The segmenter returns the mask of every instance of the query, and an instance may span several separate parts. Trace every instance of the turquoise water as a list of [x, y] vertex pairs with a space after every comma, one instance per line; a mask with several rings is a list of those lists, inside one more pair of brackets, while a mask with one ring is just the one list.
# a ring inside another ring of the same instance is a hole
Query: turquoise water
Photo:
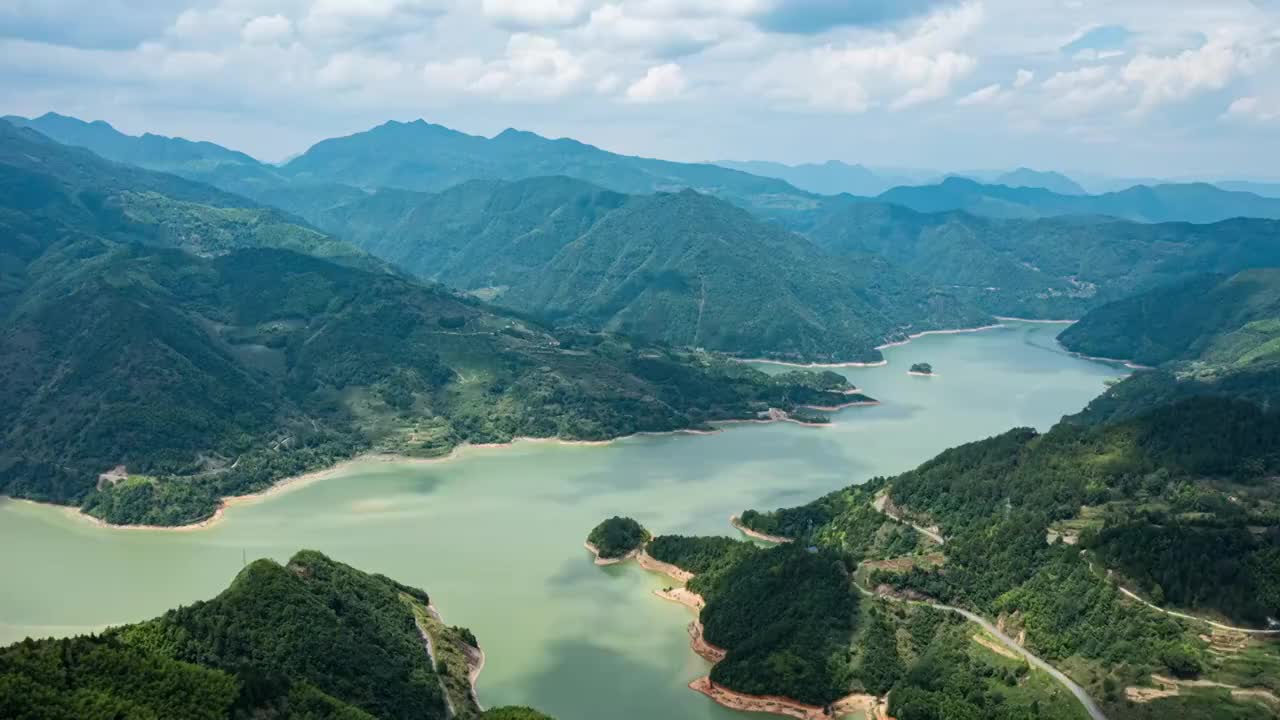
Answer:
[[[1046, 429], [1064, 414], [1077, 411], [1123, 370], [1067, 355], [1052, 340], [1062, 326], [1020, 323], [981, 333], [930, 336], [885, 351], [889, 366], [841, 370], [883, 405], [842, 411], [830, 427], [812, 428], [793, 424], [733, 425], [720, 434], [638, 437], [599, 447], [523, 442], [507, 448], [467, 449], [452, 461], [430, 464], [365, 462], [255, 504], [233, 507], [218, 525], [189, 533], [100, 529], [57, 508], [0, 500], [0, 644], [26, 637], [69, 634], [152, 617], [173, 606], [212, 596], [228, 584], [245, 559], [267, 556], [283, 560], [300, 548], [314, 548], [367, 571], [381, 572], [427, 590], [449, 623], [472, 627], [488, 655], [479, 687], [485, 705], [530, 704], [563, 720], [739, 718], [684, 687], [709, 667], [687, 648], [688, 609], [654, 598], [649, 591], [670, 583], [631, 565], [596, 568], [581, 543], [591, 527], [609, 514], [631, 514], [657, 533], [732, 533], [727, 517], [744, 509], [797, 505], [840, 486], [909, 469], [945, 448], [1024, 425]], [[938, 377], [910, 377], [905, 371], [913, 362], [930, 362]]]

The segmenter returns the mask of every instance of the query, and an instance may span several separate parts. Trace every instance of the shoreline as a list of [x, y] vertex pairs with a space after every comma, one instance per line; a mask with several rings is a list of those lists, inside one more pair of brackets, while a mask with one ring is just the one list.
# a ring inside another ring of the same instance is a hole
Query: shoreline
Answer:
[[410, 465], [430, 465], [457, 460], [469, 450], [507, 449], [518, 444], [554, 444], [563, 446], [602, 447], [632, 438], [682, 435], [707, 436], [722, 433], [720, 426], [738, 424], [766, 424], [778, 422], [790, 422], [807, 427], [822, 428], [830, 424], [806, 422], [792, 418], [784, 411], [772, 409], [781, 415], [767, 418], [713, 420], [706, 423], [714, 429], [685, 428], [667, 431], [642, 431], [606, 440], [569, 440], [520, 436], [503, 443], [465, 443], [454, 447], [447, 454], [429, 458], [382, 452], [369, 452], [339, 461], [327, 467], [280, 479], [268, 487], [255, 493], [222, 497], [212, 516], [182, 525], [115, 524], [85, 513], [79, 507], [0, 494], [0, 500], [51, 508], [64, 513], [89, 526], [113, 531], [192, 532], [209, 529], [224, 520], [227, 509], [240, 505], [250, 505], [298, 489], [340, 473], [356, 465], [390, 463]]
[[605, 558], [601, 557], [598, 547], [589, 542], [584, 542], [584, 547], [594, 555], [594, 564], [598, 566], [608, 566], [620, 564], [636, 557], [641, 549], [634, 549], [623, 556], [616, 558]]
[[741, 523], [739, 516], [733, 514], [730, 518], [730, 524], [742, 533], [754, 539], [774, 544], [783, 544], [793, 542], [793, 539], [780, 536], [774, 536], [759, 532], [747, 527]]
[[961, 334], [981, 332], [1006, 327], [1000, 323], [992, 324], [971, 328], [963, 328], [939, 330], [930, 330], [908, 335], [906, 339], [883, 344], [875, 347], [876, 350], [880, 350], [907, 345], [912, 341], [919, 338], [932, 335], [942, 335]]
[[1026, 323], [1049, 324], [1073, 324], [1079, 321], [1078, 319], [1037, 319], [1023, 318], [1008, 316], [1001, 316], [995, 315], [994, 318], [1001, 321], [1020, 322]]
[[1070, 350], [1058, 340], [1058, 346], [1065, 352], [1077, 358], [1097, 362], [1102, 362], [1112, 364], [1119, 364], [1128, 369], [1137, 371], [1146, 370], [1153, 370], [1157, 367], [1139, 364], [1130, 359], [1111, 358], [1098, 356], [1092, 356], [1079, 352]]
[[825, 708], [778, 696], [759, 696], [738, 692], [716, 684], [707, 675], [690, 682], [689, 688], [706, 696], [721, 706], [737, 711], [767, 713], [795, 718], [799, 720], [827, 720], [861, 712], [873, 720], [887, 719], [887, 702], [882, 698], [870, 695], [852, 694], [839, 699], [830, 704], [834, 711], [831, 715], [826, 714]]
[[[887, 360], [868, 362], [853, 361], [849, 362], [811, 363], [787, 361], [768, 358], [751, 358], [731, 357], [735, 361], [745, 363], [755, 363], [800, 368], [818, 369], [883, 367], [889, 364]], [[916, 339], [931, 335], [943, 335], [973, 333], [1006, 327], [1001, 321], [993, 324], [969, 328], [961, 328], [923, 331], [908, 335], [905, 339], [882, 344], [874, 347], [877, 351], [905, 345]], [[1035, 320], [1010, 317], [992, 316], [995, 320], [1015, 322], [1067, 324], [1078, 322], [1075, 320]]]
[[914, 371], [908, 371], [907, 375], [911, 376], [920, 377], [936, 377], [939, 376], [935, 373], [926, 373]]

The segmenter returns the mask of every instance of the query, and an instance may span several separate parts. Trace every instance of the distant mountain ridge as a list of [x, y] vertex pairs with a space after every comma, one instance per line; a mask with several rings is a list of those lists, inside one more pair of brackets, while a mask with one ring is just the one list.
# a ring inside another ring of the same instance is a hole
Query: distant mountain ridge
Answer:
[[958, 210], [981, 216], [1024, 219], [1071, 215], [1096, 216], [1100, 215], [1147, 223], [1174, 222], [1212, 223], [1239, 217], [1280, 219], [1280, 199], [1266, 198], [1249, 193], [1227, 191], [1207, 183], [1140, 186], [1101, 195], [1064, 195], [1035, 187], [1010, 187], [1003, 185], [985, 185], [965, 178], [952, 177], [937, 185], [895, 188], [877, 196], [877, 200], [910, 208], [922, 212], [942, 212]]
[[1022, 187], [1039, 188], [1063, 195], [1087, 195], [1086, 190], [1073, 180], [1065, 175], [1051, 171], [1038, 171], [1023, 167], [996, 177], [993, 184], [1011, 187]]
[[761, 176], [781, 179], [803, 190], [824, 195], [835, 195], [846, 193], [857, 196], [874, 196], [900, 185], [917, 184], [910, 177], [873, 170], [860, 164], [853, 165], [833, 160], [824, 163], [789, 165], [781, 163], [760, 161], [715, 161], [716, 165]]
[[623, 195], [563, 176], [504, 182], [473, 181], [434, 195], [385, 190], [312, 216], [315, 222], [374, 254], [422, 276], [564, 324], [616, 331], [677, 346], [701, 347], [741, 355], [801, 361], [879, 361], [875, 346], [924, 330], [976, 326], [990, 321], [986, 314], [870, 254], [831, 257], [801, 237], [764, 222], [722, 200], [690, 191], [643, 196]]

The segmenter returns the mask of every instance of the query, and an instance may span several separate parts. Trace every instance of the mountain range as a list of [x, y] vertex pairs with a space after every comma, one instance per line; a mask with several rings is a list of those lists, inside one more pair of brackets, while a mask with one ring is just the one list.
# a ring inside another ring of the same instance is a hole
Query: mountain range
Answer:
[[959, 210], [980, 216], [1022, 219], [1070, 215], [1091, 216], [1107, 216], [1139, 222], [1175, 222], [1210, 223], [1240, 217], [1280, 219], [1280, 199], [1260, 197], [1251, 193], [1224, 190], [1209, 183], [1171, 184], [1132, 187], [1125, 190], [1098, 195], [1059, 194], [1039, 187], [1010, 187], [1003, 185], [985, 185], [965, 178], [952, 177], [935, 186], [897, 187], [876, 197], [880, 201], [904, 206], [922, 212], [941, 212]]
[[517, 436], [602, 439], [639, 432], [701, 427], [715, 419], [754, 418], [767, 409], [848, 402], [827, 380], [800, 374], [774, 378], [725, 360], [643, 346], [615, 337], [559, 331], [414, 279], [302, 222], [205, 185], [104, 160], [84, 150], [57, 144], [32, 130], [0, 126], [0, 229], [7, 238], [0, 289], [0, 438], [0, 493], [82, 506], [90, 514], [115, 523], [184, 524], [212, 515], [221, 497], [259, 490], [275, 480], [373, 448], [436, 456], [463, 442], [506, 442]]

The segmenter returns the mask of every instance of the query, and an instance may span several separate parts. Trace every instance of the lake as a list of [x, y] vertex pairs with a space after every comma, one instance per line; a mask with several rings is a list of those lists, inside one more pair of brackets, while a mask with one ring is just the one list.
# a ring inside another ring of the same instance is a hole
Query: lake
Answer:
[[[213, 596], [227, 585], [246, 559], [268, 556], [283, 561], [300, 548], [317, 549], [363, 570], [382, 573], [427, 591], [448, 622], [473, 628], [488, 656], [478, 689], [485, 705], [529, 704], [562, 720], [743, 719], [685, 687], [709, 667], [687, 648], [688, 610], [650, 595], [669, 581], [630, 564], [597, 568], [581, 542], [597, 521], [615, 514], [632, 515], [655, 533], [734, 534], [727, 518], [746, 508], [768, 509], [799, 504], [841, 486], [910, 469], [944, 449], [1022, 425], [1046, 429], [1063, 415], [1080, 409], [1123, 369], [1073, 357], [1055, 344], [1061, 325], [1013, 323], [981, 333], [927, 336], [885, 351], [888, 366], [840, 370], [883, 405], [846, 409], [827, 427], [805, 427], [790, 423], [732, 425], [720, 434], [635, 437], [599, 447], [522, 442], [508, 448], [469, 448], [450, 461], [431, 464], [367, 462], [354, 465], [328, 479], [288, 490], [259, 503], [231, 508], [221, 523], [191, 533], [101, 529], [60, 509], [0, 499], [0, 645], [26, 637], [71, 634], [149, 618], [177, 605]], [[905, 371], [913, 362], [931, 362], [937, 377], [911, 377]]]

